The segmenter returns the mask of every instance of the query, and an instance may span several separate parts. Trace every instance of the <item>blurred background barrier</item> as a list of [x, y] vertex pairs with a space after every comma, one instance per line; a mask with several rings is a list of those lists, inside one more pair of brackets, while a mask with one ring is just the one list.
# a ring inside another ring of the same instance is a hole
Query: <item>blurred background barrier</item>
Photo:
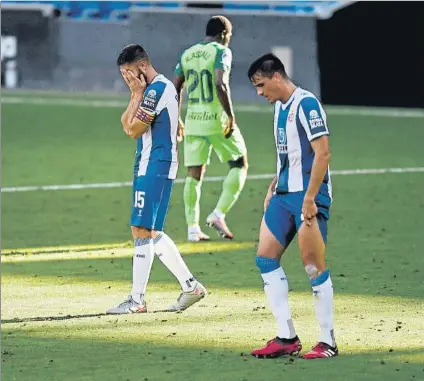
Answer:
[[[158, 1], [153, 2], [99, 1], [56, 1], [22, 2], [2, 1], [2, 86], [12, 88], [99, 92], [120, 92], [127, 91], [117, 71], [115, 59], [122, 46], [135, 42], [144, 45], [151, 55], [156, 67], [167, 76], [172, 76], [172, 70], [182, 49], [203, 38], [206, 20], [213, 14], [226, 14], [234, 24], [234, 36], [231, 45], [234, 55], [232, 78], [232, 93], [235, 101], [254, 101], [256, 97], [246, 78], [246, 72], [250, 63], [261, 54], [272, 51], [282, 59], [295, 82], [321, 96], [323, 102], [329, 104], [424, 107], [424, 96], [421, 90], [424, 84], [424, 49], [418, 49], [424, 28], [419, 16], [424, 12], [424, 3], [383, 3], [340, 1], [239, 1], [228, 2]], [[401, 78], [394, 87], [392, 79], [398, 72]]]

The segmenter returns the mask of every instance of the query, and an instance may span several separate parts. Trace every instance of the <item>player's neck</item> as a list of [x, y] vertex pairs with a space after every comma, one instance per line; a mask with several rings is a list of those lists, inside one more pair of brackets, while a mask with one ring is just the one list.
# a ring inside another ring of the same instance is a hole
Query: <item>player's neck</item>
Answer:
[[283, 87], [282, 88], [280, 100], [283, 103], [287, 103], [287, 102], [291, 97], [295, 91], [296, 91], [297, 87], [294, 83], [289, 80], [286, 82], [285, 82]]
[[150, 84], [159, 73], [152, 67], [151, 67], [149, 68], [148, 68], [145, 75], [147, 84]]
[[217, 42], [221, 44], [223, 44], [223, 42], [218, 38], [210, 36], [206, 36], [204, 40], [204, 42]]

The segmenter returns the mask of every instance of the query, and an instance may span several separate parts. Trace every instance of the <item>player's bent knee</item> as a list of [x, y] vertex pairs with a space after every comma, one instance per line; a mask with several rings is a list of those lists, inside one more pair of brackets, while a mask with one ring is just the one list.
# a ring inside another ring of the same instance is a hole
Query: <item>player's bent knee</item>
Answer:
[[305, 266], [305, 270], [310, 280], [314, 279], [318, 276], [319, 272], [317, 268], [314, 264], [308, 264], [306, 265]]
[[261, 273], [267, 273], [275, 270], [279, 268], [280, 267], [280, 263], [279, 259], [273, 258], [269, 258], [261, 256], [256, 256], [256, 264], [259, 269]]
[[330, 275], [328, 268], [322, 271], [319, 271], [315, 265], [310, 264], [305, 266], [305, 270], [309, 278], [310, 283], [312, 287], [318, 286], [326, 282]]
[[235, 168], [242, 168], [247, 170], [248, 168], [247, 156], [241, 156], [236, 160], [232, 160], [228, 161], [228, 166], [229, 164], [230, 169]]
[[202, 166], [193, 166], [188, 168], [188, 176], [193, 178], [198, 181], [200, 181], [201, 180], [206, 169], [206, 165]]
[[135, 226], [131, 226], [131, 231], [134, 239], [141, 238], [152, 238], [152, 230], [144, 227]]

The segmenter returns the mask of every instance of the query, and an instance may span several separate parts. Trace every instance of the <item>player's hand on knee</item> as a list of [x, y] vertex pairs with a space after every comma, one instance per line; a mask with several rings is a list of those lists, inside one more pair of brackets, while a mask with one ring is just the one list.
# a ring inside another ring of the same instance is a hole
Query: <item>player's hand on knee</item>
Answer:
[[306, 197], [305, 196], [302, 208], [302, 213], [303, 219], [308, 227], [312, 225], [312, 219], [317, 216], [318, 210], [314, 198]]

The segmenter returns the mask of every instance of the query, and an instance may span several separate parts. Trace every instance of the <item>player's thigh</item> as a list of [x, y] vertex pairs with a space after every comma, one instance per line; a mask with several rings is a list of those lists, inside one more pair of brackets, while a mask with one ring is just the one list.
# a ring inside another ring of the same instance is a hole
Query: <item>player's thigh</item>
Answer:
[[153, 233], [153, 231], [149, 229], [137, 226], [131, 226], [131, 231], [133, 239], [153, 238], [154, 238]]
[[164, 226], [166, 219], [172, 191], [173, 183], [174, 180], [170, 179], [163, 179], [163, 183], [162, 192], [158, 208], [157, 213], [156, 219], [154, 225], [154, 230], [158, 232], [163, 231]]
[[139, 176], [134, 179], [133, 185], [132, 210], [130, 221], [130, 225], [151, 230], [154, 229], [160, 203], [163, 186], [162, 179], [157, 177], [145, 176]]
[[201, 166], [205, 164], [209, 164], [210, 160], [210, 156], [212, 148], [207, 138], [203, 136], [195, 136], [189, 135], [184, 137], [184, 166], [187, 167]]
[[221, 162], [235, 161], [241, 157], [247, 155], [247, 150], [245, 142], [240, 130], [236, 128], [231, 136], [227, 140], [223, 134], [210, 135], [209, 140], [213, 147], [213, 148]]
[[327, 196], [320, 194], [318, 194], [315, 199], [318, 210], [318, 214], [312, 221], [312, 225], [308, 227], [303, 220], [303, 216], [301, 212], [301, 207], [303, 203], [303, 196], [298, 202], [298, 211], [296, 214], [296, 224], [298, 229], [299, 245], [302, 260], [305, 265], [309, 264], [313, 264], [317, 267], [318, 271], [323, 271], [325, 268], [325, 250], [327, 242], [327, 227], [330, 211], [331, 199]]
[[283, 246], [269, 229], [265, 222], [264, 217], [261, 222], [260, 230], [259, 235], [259, 242], [257, 252], [257, 256], [261, 257], [274, 258], [280, 258], [283, 253], [285, 249]]
[[312, 224], [309, 226], [303, 222], [298, 231], [298, 241], [303, 265], [314, 264], [319, 272], [325, 271], [325, 252], [326, 244], [323, 237], [326, 237], [327, 221], [322, 215], [318, 214], [315, 218], [312, 219]]
[[260, 240], [258, 248], [258, 256], [261, 256], [275, 258], [280, 257], [293, 239], [296, 233], [296, 228], [294, 218], [279, 200], [277, 195], [272, 197], [267, 208], [261, 225], [260, 234]]

